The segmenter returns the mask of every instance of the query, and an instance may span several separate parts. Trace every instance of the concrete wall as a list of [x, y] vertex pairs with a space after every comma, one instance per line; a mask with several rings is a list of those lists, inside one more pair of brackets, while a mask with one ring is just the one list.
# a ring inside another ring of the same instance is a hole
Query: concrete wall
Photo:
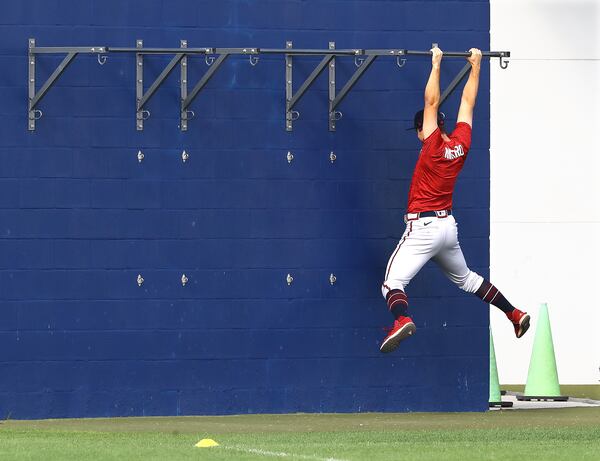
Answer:
[[[519, 1], [493, 0], [491, 4], [491, 46], [511, 49], [513, 58], [507, 71], [492, 67], [491, 102], [491, 277], [513, 303], [533, 313], [533, 329], [540, 303], [548, 302], [560, 381], [564, 384], [598, 384], [600, 380], [600, 339], [598, 332], [600, 305], [595, 294], [600, 272], [598, 265], [600, 250], [597, 237], [600, 233], [600, 197], [598, 148], [594, 138], [600, 122], [600, 45], [599, 29], [600, 7], [597, 1]], [[531, 333], [517, 342], [499, 312], [493, 312], [491, 320], [495, 338], [500, 380], [505, 383], [525, 383], [533, 338]]]
[[[142, 38], [145, 46], [178, 47], [181, 38], [191, 46], [235, 46], [284, 47], [287, 39], [299, 47], [323, 48], [332, 40], [338, 47], [427, 49], [434, 40], [447, 49], [488, 48], [488, 2], [288, 1], [57, 1], [1, 2], [0, 153], [0, 412], [13, 418], [297, 412], [485, 410], [488, 390], [488, 314], [481, 302], [459, 291], [434, 268], [427, 266], [408, 289], [419, 333], [393, 356], [380, 355], [381, 327], [392, 323], [379, 290], [387, 260], [403, 230], [402, 214], [419, 145], [413, 133], [404, 130], [421, 104], [429, 62], [416, 57], [400, 70], [393, 59], [379, 59], [340, 107], [344, 114], [334, 134], [327, 131], [327, 84], [324, 76], [299, 105], [302, 116], [290, 134], [284, 130], [284, 57], [263, 57], [255, 68], [245, 59], [231, 57], [192, 106], [196, 114], [185, 134], [178, 129], [179, 83], [177, 70], [148, 105], [152, 113], [142, 132], [135, 131], [135, 57], [110, 55], [103, 67], [92, 57], [79, 57], [40, 105], [45, 114], [32, 134], [27, 131], [27, 39], [33, 36], [39, 46], [109, 45], [133, 47]], [[483, 75], [473, 148], [457, 189], [455, 214], [461, 223], [462, 246], [474, 269], [487, 275], [489, 220], [489, 73]], [[147, 57], [144, 64], [147, 82], [158, 74], [169, 58]], [[299, 84], [319, 60], [295, 59], [294, 81]], [[356, 68], [352, 58], [337, 60], [338, 89]], [[62, 57], [39, 57], [38, 78], [49, 75]], [[190, 58], [189, 78], [196, 81], [206, 69], [203, 59]], [[444, 65], [443, 82], [448, 83], [463, 63], [455, 60]], [[448, 104], [449, 115], [456, 111], [457, 97]], [[185, 148], [191, 157], [183, 164], [180, 155]], [[296, 156], [290, 165], [285, 156], [290, 149]], [[338, 155], [335, 164], [328, 161], [331, 149]], [[329, 284], [330, 272], [338, 276], [335, 286]], [[140, 288], [135, 280], [139, 273], [146, 279]], [[295, 278], [291, 287], [285, 282], [288, 272]], [[136, 157], [140, 148], [146, 156], [140, 164]], [[183, 273], [190, 279], [185, 287], [179, 282]]]

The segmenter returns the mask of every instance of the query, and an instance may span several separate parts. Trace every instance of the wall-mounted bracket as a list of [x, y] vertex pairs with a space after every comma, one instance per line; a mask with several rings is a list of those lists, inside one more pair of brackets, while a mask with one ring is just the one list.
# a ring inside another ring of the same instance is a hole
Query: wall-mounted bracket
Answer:
[[[245, 55], [249, 56], [249, 63], [253, 66], [257, 65], [258, 61], [258, 56], [261, 50], [257, 48], [249, 47], [245, 48], [224, 48], [206, 49], [205, 61], [209, 68], [200, 79], [188, 95], [187, 88], [187, 70], [182, 69], [187, 66], [187, 60], [185, 66], [182, 62], [181, 95], [181, 118], [180, 129], [185, 132], [188, 127], [189, 113], [194, 117], [194, 112], [189, 109], [190, 105], [230, 55]], [[212, 54], [217, 55], [217, 57], [211, 56]]]
[[[167, 78], [171, 74], [175, 68], [185, 57], [185, 53], [177, 53], [171, 60], [151, 85], [144, 93], [143, 80], [143, 52], [138, 52], [136, 55], [136, 127], [138, 131], [143, 129], [143, 123], [150, 115], [150, 111], [144, 108], [148, 102]], [[136, 40], [136, 49], [143, 50], [143, 40]], [[182, 43], [180, 48], [185, 48]]]
[[[292, 84], [293, 72], [292, 65], [293, 67], [292, 54], [285, 54], [285, 73], [286, 95], [286, 131], [292, 131], [292, 123], [294, 120], [295, 114], [299, 115], [299, 113], [294, 113], [291, 109], [289, 111], [288, 108], [293, 97], [293, 88]], [[290, 50], [293, 46], [292, 41], [286, 41], [286, 50]]]
[[208, 69], [188, 95], [187, 89], [187, 72], [185, 80], [182, 73], [182, 89], [181, 94], [182, 98], [181, 103], [181, 121], [180, 128], [183, 132], [187, 130], [187, 126], [188, 114], [189, 112], [193, 114], [193, 112], [188, 110], [190, 105], [199, 93], [206, 85], [215, 73], [221, 66], [225, 60], [229, 57], [229, 53], [222, 53], [215, 59], [205, 61], [210, 65]]
[[[35, 39], [31, 38], [28, 43], [28, 95], [29, 99], [28, 106], [28, 131], [35, 131], [35, 123], [42, 115], [42, 111], [36, 107], [62, 74], [73, 61], [79, 53], [91, 53], [100, 55], [106, 52], [106, 47], [56, 47], [48, 48], [35, 46]], [[36, 54], [56, 54], [59, 53], [68, 53], [62, 61], [36, 93]]]
[[[335, 96], [335, 89], [332, 98], [330, 93], [329, 116], [329, 131], [335, 131], [337, 121], [342, 118], [342, 113], [337, 110], [338, 106], [374, 62], [380, 56], [389, 56], [396, 57], [397, 61], [399, 67], [404, 67], [404, 62], [405, 50], [400, 49], [396, 50], [363, 50], [355, 56], [355, 63], [358, 68], [342, 88], [339, 93]], [[401, 64], [401, 59], [403, 60]]]
[[[184, 55], [181, 61], [180, 74], [180, 103], [183, 107], [183, 103], [187, 97], [187, 81], [188, 60], [187, 55]], [[180, 127], [179, 125], [181, 131], [187, 131], [188, 125], [188, 113], [190, 111], [181, 109], [180, 114]], [[180, 40], [180, 48], [187, 48], [187, 40]], [[191, 112], [192, 117], [195, 115]]]
[[378, 55], [369, 55], [360, 65], [343, 87], [337, 95], [335, 95], [335, 87], [333, 93], [334, 97], [332, 101], [330, 94], [329, 115], [329, 131], [335, 131], [336, 127], [336, 122], [343, 116], [342, 112], [338, 111], [337, 108], [341, 102], [358, 81], [364, 74], [376, 59]]
[[[183, 101], [187, 96], [187, 77], [188, 55], [206, 55], [214, 53], [214, 48], [188, 48], [186, 40], [180, 40], [180, 48], [143, 48], [143, 40], [136, 40], [136, 48], [129, 48], [111, 47], [106, 49], [111, 53], [135, 53], [136, 57], [136, 129], [139, 131], [143, 130], [144, 122], [150, 115], [150, 111], [144, 107], [168, 77], [175, 69], [177, 65], [181, 63], [181, 97]], [[173, 55], [171, 60], [151, 85], [144, 93], [144, 78], [143, 80], [144, 55]], [[187, 129], [188, 111], [182, 111], [180, 127], [184, 130]]]
[[[335, 115], [332, 119], [331, 107], [335, 99], [336, 93], [336, 87], [335, 56], [329, 66], [328, 85], [328, 89], [329, 113], [329, 129], [335, 129]], [[335, 50], [335, 42], [329, 42], [329, 50]]]
[[[329, 68], [329, 86], [331, 94], [331, 87], [335, 92], [335, 54], [329, 54], [323, 57], [321, 61], [302, 84], [298, 90], [294, 94], [292, 85], [293, 71], [293, 63], [291, 54], [285, 54], [285, 63], [286, 69], [285, 73], [286, 83], [286, 131], [292, 131], [292, 122], [298, 119], [300, 115], [298, 111], [293, 109], [309, 88], [326, 68]], [[286, 42], [286, 50], [292, 50], [292, 41]], [[329, 42], [329, 50], [335, 49], [335, 42]]]
[[[136, 55], [136, 107], [141, 100], [143, 96], [143, 57], [142, 53], [137, 52]], [[144, 114], [142, 111], [136, 110], [136, 129], [139, 131], [143, 130]], [[143, 49], [143, 40], [136, 40], [136, 49]], [[148, 114], [149, 117], [149, 111]]]
[[440, 98], [440, 106], [445, 102], [447, 98], [451, 95], [456, 88], [466, 77], [470, 72], [471, 68], [471, 64], [467, 63], [459, 72], [448, 86], [443, 92]]

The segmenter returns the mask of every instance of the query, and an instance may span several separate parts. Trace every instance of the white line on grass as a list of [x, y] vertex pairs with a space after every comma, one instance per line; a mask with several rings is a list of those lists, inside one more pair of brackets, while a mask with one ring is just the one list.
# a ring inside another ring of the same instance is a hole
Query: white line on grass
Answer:
[[233, 446], [227, 446], [221, 445], [221, 449], [222, 448], [230, 450], [238, 451], [265, 456], [270, 456], [284, 458], [298, 458], [316, 461], [346, 461], [346, 460], [335, 458], [325, 458], [309, 455], [305, 455], [282, 452], [276, 452], [253, 448], [249, 448]]

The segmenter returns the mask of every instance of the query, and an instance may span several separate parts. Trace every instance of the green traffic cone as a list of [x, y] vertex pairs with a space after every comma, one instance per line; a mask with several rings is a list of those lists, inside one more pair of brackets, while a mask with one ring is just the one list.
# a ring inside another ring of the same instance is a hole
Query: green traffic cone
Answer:
[[568, 396], [561, 396], [550, 323], [547, 304], [543, 303], [540, 308], [538, 316], [538, 323], [536, 329], [526, 385], [524, 395], [518, 400], [548, 400], [563, 401], [568, 400]]
[[501, 398], [501, 394], [498, 374], [495, 354], [495, 350], [491, 328], [490, 329], [490, 369], [489, 392], [489, 407], [512, 407], [512, 402], [503, 402]]

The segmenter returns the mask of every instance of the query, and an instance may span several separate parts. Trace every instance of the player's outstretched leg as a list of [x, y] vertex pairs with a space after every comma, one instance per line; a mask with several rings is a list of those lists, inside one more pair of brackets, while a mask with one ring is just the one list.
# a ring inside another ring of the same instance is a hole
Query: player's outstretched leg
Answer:
[[380, 351], [384, 353], [389, 353], [396, 349], [399, 345], [401, 341], [409, 337], [415, 333], [416, 327], [411, 318], [407, 316], [408, 302], [406, 294], [401, 289], [393, 289], [388, 292], [386, 296], [386, 300], [388, 308], [395, 318], [393, 326], [389, 330], [380, 347]]
[[504, 312], [508, 319], [512, 322], [517, 339], [521, 337], [528, 331], [530, 324], [530, 316], [525, 312], [523, 312], [513, 306], [493, 284], [484, 279], [483, 282], [475, 294], [486, 303], [494, 305]]
[[519, 310], [512, 306], [497, 288], [478, 274], [468, 268], [458, 242], [456, 230], [452, 235], [454, 239], [452, 246], [444, 251], [438, 254], [434, 259], [440, 266], [448, 278], [454, 282], [460, 289], [466, 292], [474, 294], [488, 304], [492, 304], [502, 310], [506, 315], [513, 325], [517, 339], [525, 334], [529, 327], [530, 317], [527, 313]]

